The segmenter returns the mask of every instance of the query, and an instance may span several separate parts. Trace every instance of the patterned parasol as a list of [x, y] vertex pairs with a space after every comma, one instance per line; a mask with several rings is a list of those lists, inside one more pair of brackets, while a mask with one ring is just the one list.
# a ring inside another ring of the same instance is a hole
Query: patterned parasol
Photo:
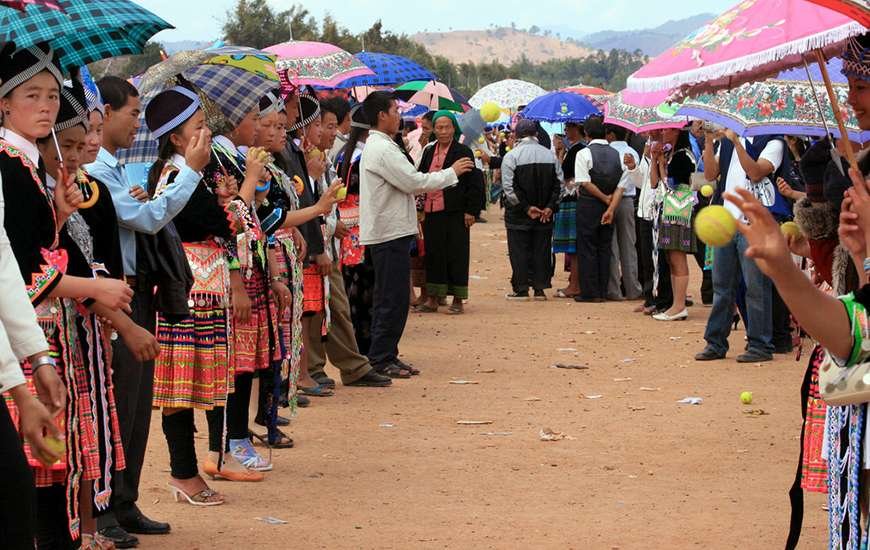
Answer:
[[640, 133], [670, 128], [682, 128], [688, 121], [687, 116], [674, 116], [674, 109], [665, 103], [669, 92], [656, 92], [644, 94], [627, 90], [623, 90], [610, 98], [605, 108], [605, 123], [617, 125], [635, 132]]
[[807, 0], [845, 14], [859, 22], [866, 27], [870, 27], [870, 1], [866, 0]]
[[590, 115], [601, 114], [599, 108], [589, 99], [585, 95], [564, 91], [554, 91], [539, 97], [531, 101], [521, 113], [522, 117], [531, 120], [542, 121], [554, 123], [577, 123], [584, 122]]
[[470, 98], [469, 102], [472, 107], [478, 109], [485, 103], [490, 101], [510, 110], [516, 110], [523, 105], [527, 105], [534, 99], [548, 93], [544, 89], [532, 83], [520, 80], [508, 79], [486, 85]]
[[[810, 72], [814, 85], [809, 82], [805, 68], [785, 71], [773, 79], [744, 85], [729, 91], [702, 95], [685, 101], [678, 114], [710, 121], [729, 128], [744, 136], [753, 136], [769, 134], [780, 134], [824, 136], [827, 128], [839, 139], [840, 134], [830, 101], [821, 82], [822, 78], [817, 65], [811, 65]], [[840, 72], [843, 64], [838, 57], [828, 61], [827, 68], [832, 80], [833, 88], [839, 99], [840, 108], [850, 140], [862, 143], [870, 140], [870, 132], [860, 130], [854, 113], [846, 101], [849, 92], [848, 81]], [[823, 123], [820, 113], [819, 103], [826, 119]]]
[[49, 43], [56, 53], [61, 67], [64, 71], [106, 58], [141, 53], [146, 42], [159, 31], [172, 28], [168, 23], [149, 11], [128, 0], [55, 0], [55, 4], [63, 11], [41, 4], [28, 5], [24, 11], [0, 6], [0, 42], [13, 42], [19, 49], [45, 42]]
[[305, 85], [333, 88], [342, 82], [354, 77], [371, 76], [374, 72], [349, 53], [331, 44], [305, 41], [290, 41], [265, 48], [265, 50], [278, 56], [276, 64], [283, 89], [288, 90]]
[[584, 85], [581, 82], [579, 85], [562, 88], [561, 91], [570, 92], [583, 95], [587, 97], [601, 109], [602, 109], [606, 103], [607, 99], [613, 96], [613, 92], [608, 91], [598, 87]]
[[628, 78], [627, 88], [632, 91], [647, 92], [680, 87], [682, 92], [690, 96], [728, 88], [774, 76], [783, 70], [803, 65], [802, 55], [814, 49], [823, 49], [829, 57], [840, 53], [842, 41], [865, 32], [864, 27], [847, 16], [804, 0], [743, 0], [646, 64]]

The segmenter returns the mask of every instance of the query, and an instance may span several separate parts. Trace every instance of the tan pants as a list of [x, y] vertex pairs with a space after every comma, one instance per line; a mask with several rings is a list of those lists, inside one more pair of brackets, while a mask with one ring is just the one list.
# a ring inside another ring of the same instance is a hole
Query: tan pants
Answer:
[[324, 314], [320, 313], [303, 318], [302, 322], [308, 324], [306, 346], [308, 358], [308, 372], [313, 375], [324, 371], [327, 357], [332, 365], [340, 371], [342, 382], [346, 384], [356, 381], [372, 370], [368, 358], [359, 353], [350, 316], [350, 307], [345, 288], [343, 277], [337, 263], [333, 263], [329, 277], [330, 287], [330, 295], [328, 305], [331, 315], [331, 323], [327, 340], [323, 341], [320, 335]]

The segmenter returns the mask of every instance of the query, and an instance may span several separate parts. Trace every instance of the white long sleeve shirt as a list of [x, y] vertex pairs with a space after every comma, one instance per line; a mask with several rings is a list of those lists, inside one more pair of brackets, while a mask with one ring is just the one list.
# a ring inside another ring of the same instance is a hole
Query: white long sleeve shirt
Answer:
[[3, 296], [0, 300], [0, 394], [26, 382], [19, 362], [29, 356], [48, 350], [48, 345], [42, 330], [38, 325], [35, 312], [27, 295], [25, 285], [4, 226], [5, 203], [2, 191], [2, 174], [0, 174], [0, 286], [3, 290]]
[[423, 192], [441, 190], [457, 184], [459, 179], [450, 167], [437, 172], [425, 174], [417, 171], [415, 167], [404, 155], [397, 144], [387, 134], [371, 129], [363, 151], [360, 166], [360, 240], [362, 245], [373, 245], [417, 234], [417, 216], [414, 195]]

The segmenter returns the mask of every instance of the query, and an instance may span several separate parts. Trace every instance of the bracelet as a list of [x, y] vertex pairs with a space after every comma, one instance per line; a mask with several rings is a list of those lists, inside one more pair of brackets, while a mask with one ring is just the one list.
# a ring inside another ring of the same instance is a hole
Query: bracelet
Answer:
[[35, 374], [41, 367], [48, 366], [56, 367], [56, 363], [55, 359], [47, 355], [43, 355], [31, 362], [31, 374]]
[[865, 258], [863, 261], [863, 266], [864, 272], [870, 272], [870, 258]]

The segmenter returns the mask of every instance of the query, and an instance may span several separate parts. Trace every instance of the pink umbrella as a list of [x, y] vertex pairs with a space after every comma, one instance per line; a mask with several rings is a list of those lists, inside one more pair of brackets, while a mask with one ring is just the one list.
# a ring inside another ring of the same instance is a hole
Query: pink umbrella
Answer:
[[288, 90], [305, 85], [333, 88], [343, 81], [353, 77], [373, 75], [373, 71], [348, 52], [331, 44], [305, 41], [291, 41], [265, 48], [265, 51], [278, 55], [276, 63], [283, 89]]
[[676, 107], [666, 105], [669, 91], [645, 93], [634, 92], [625, 89], [607, 99], [605, 106], [605, 122], [626, 128], [636, 133], [640, 133], [671, 128], [683, 128], [687, 123], [687, 116], [675, 116]]
[[842, 40], [865, 33], [865, 28], [845, 15], [804, 0], [744, 0], [722, 14], [649, 62], [628, 78], [627, 90], [646, 92], [677, 88], [687, 96], [735, 87], [746, 82], [761, 80], [803, 63], [802, 55], [814, 49], [822, 49], [828, 56], [840, 52]]
[[834, 10], [845, 14], [859, 22], [866, 27], [870, 27], [870, 1], [866, 0], [808, 0], [808, 1], [819, 4]]
[[613, 92], [608, 91], [598, 87], [584, 85], [581, 83], [574, 86], [566, 87], [559, 90], [582, 95], [590, 99], [597, 106], [602, 109], [606, 103], [608, 98], [614, 96]]

